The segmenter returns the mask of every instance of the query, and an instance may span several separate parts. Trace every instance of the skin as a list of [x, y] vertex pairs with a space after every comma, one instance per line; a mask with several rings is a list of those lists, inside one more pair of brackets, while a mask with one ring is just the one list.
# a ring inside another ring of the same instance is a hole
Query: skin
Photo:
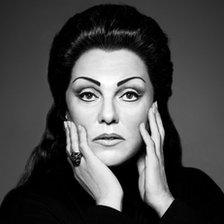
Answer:
[[[99, 49], [93, 49], [83, 54], [76, 62], [73, 68], [71, 80], [68, 88], [66, 92], [66, 100], [68, 108], [68, 121], [64, 123], [67, 137], [67, 150], [68, 154], [80, 151], [83, 155], [79, 166], [74, 167], [69, 159], [68, 159], [73, 169], [75, 177], [81, 185], [95, 200], [97, 205], [105, 205], [121, 211], [122, 207], [123, 190], [117, 178], [111, 171], [108, 166], [113, 165], [118, 165], [132, 157], [139, 149], [143, 142], [146, 147], [146, 154], [139, 158], [137, 165], [139, 173], [139, 189], [142, 200], [157, 211], [160, 216], [163, 215], [174, 199], [169, 190], [164, 169], [163, 152], [163, 143], [165, 134], [161, 118], [158, 111], [157, 104], [153, 102], [153, 89], [144, 62], [134, 53], [125, 49], [107, 52]], [[109, 133], [114, 132], [119, 134], [126, 139], [113, 147], [104, 146], [94, 143], [93, 138], [105, 132]], [[133, 79], [117, 88], [117, 82], [135, 75], [145, 80]], [[99, 81], [101, 83], [100, 87], [84, 79], [78, 79], [74, 82], [75, 79], [82, 76], [89, 77]], [[141, 96], [137, 99], [131, 94], [128, 98], [127, 91], [136, 92], [136, 87], [141, 90]], [[88, 97], [80, 98], [80, 87], [83, 94], [84, 91], [93, 92]], [[147, 124], [150, 124], [151, 136], [148, 131]]]
[[[76, 124], [80, 124], [87, 129], [88, 137], [88, 144], [96, 156], [107, 165], [118, 165], [133, 156], [139, 149], [142, 143], [142, 139], [138, 129], [139, 124], [143, 122], [147, 123], [147, 112], [152, 104], [153, 100], [153, 90], [145, 64], [137, 55], [127, 50], [119, 50], [107, 52], [99, 49], [93, 49], [82, 55], [76, 62], [72, 71], [70, 83], [66, 93], [66, 100], [71, 120]], [[103, 146], [92, 140], [103, 133], [111, 133], [113, 132], [122, 136], [125, 140], [113, 147]], [[83, 79], [78, 79], [74, 82], [75, 79], [82, 76], [89, 77], [102, 83], [100, 87], [90, 81]], [[117, 82], [131, 77], [140, 77], [146, 81], [135, 78], [117, 87]], [[91, 95], [85, 95], [80, 97], [80, 92], [90, 92]], [[136, 94], [139, 88], [141, 95], [138, 100]]]

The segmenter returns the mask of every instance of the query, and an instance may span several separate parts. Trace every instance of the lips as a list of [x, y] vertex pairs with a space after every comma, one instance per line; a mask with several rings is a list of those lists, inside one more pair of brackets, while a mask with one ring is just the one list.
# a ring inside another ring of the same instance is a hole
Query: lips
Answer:
[[108, 134], [104, 133], [105, 134], [102, 134], [93, 139], [94, 141], [99, 140], [117, 140], [115, 139], [125, 140], [123, 137], [115, 133]]

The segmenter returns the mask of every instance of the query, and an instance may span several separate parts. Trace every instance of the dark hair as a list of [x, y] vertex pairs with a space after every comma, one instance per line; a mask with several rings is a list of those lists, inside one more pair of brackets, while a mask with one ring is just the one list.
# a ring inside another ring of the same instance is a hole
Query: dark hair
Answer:
[[137, 54], [144, 61], [147, 66], [148, 72], [154, 91], [154, 101], [157, 100], [160, 113], [162, 117], [166, 135], [164, 145], [164, 150], [165, 166], [168, 171], [181, 166], [181, 147], [179, 137], [168, 111], [168, 100], [172, 93], [172, 88], [171, 90], [173, 67], [170, 56], [170, 51], [168, 45], [168, 38], [156, 22], [148, 16], [142, 14], [133, 7], [126, 5], [103, 4], [92, 7], [81, 13], [76, 14], [70, 18], [55, 37], [51, 49], [48, 70], [48, 81], [54, 102], [47, 116], [46, 128], [40, 143], [34, 150], [29, 159], [24, 173], [19, 183], [22, 184], [51, 170], [56, 166], [67, 167], [65, 147], [65, 136], [63, 126], [64, 119], [67, 108], [65, 100], [65, 93], [71, 77], [71, 72], [75, 62], [84, 52], [94, 48], [99, 48], [107, 51], [111, 51], [119, 49], [127, 49]]

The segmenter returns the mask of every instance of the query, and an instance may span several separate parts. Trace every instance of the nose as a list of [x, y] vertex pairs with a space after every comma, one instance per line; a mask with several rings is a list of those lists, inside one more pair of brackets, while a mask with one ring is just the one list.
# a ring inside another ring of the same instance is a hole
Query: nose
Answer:
[[102, 105], [101, 109], [99, 113], [98, 120], [99, 118], [99, 123], [101, 123], [105, 122], [106, 124], [117, 123], [118, 123], [119, 119], [118, 115], [115, 108], [114, 103], [113, 104], [112, 100], [108, 100], [108, 101], [105, 100]]

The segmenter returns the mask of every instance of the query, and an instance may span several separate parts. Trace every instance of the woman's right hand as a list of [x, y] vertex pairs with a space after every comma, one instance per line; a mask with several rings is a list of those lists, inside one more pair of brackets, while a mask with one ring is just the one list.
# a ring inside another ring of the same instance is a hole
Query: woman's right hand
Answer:
[[90, 148], [87, 141], [87, 134], [85, 128], [80, 125], [77, 130], [75, 123], [71, 121], [65, 121], [64, 124], [66, 132], [66, 142], [67, 144], [66, 149], [70, 156], [72, 152], [80, 152], [84, 155], [82, 156], [80, 165], [75, 167], [71, 162], [69, 157], [68, 160], [71, 165], [73, 169], [74, 175], [77, 180], [81, 185], [95, 200], [97, 205], [103, 205], [111, 207], [121, 211], [122, 207], [123, 190], [118, 180], [112, 172], [102, 161], [97, 158]]

